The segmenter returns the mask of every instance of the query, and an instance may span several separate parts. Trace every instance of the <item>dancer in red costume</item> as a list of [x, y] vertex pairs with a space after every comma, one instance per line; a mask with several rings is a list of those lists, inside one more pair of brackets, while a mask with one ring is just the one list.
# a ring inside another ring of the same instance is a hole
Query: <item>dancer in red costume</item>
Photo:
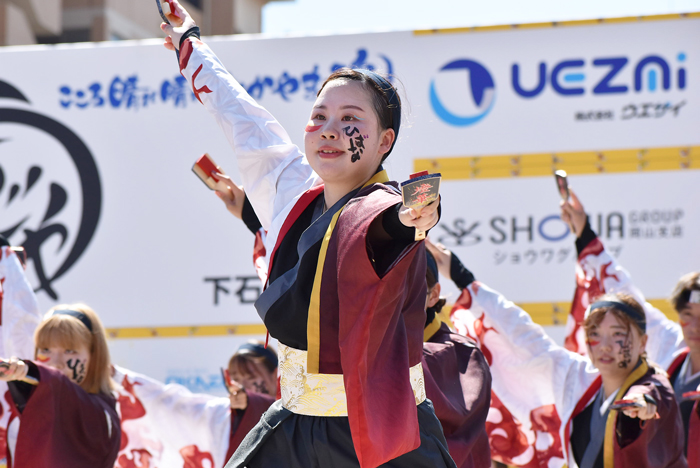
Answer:
[[[491, 376], [488, 363], [474, 341], [451, 331], [438, 315], [445, 303], [445, 299], [439, 297], [441, 288], [439, 281], [438, 265], [432, 253], [431, 242], [426, 238], [427, 267], [426, 281], [428, 286], [427, 315], [423, 347], [426, 394], [434, 406], [436, 414], [442, 425], [447, 441], [450, 454], [459, 468], [487, 468], [491, 466], [491, 458], [488, 438], [485, 427], [491, 395]], [[459, 282], [459, 272], [453, 272], [454, 282]]]
[[[8, 382], [11, 396], [18, 413], [20, 424], [15, 443], [8, 443], [10, 466], [21, 468], [43, 468], [49, 466], [60, 468], [113, 468], [119, 449], [121, 434], [119, 417], [115, 409], [115, 400], [112, 394], [114, 385], [110, 377], [110, 362], [104, 329], [96, 313], [84, 304], [58, 305], [50, 310], [35, 332], [36, 356], [34, 360], [9, 359], [10, 364], [0, 378]], [[36, 385], [25, 382], [27, 376], [36, 381]]]
[[684, 428], [685, 450], [689, 466], [693, 468], [700, 468], [700, 445], [689, 442], [700, 438], [700, 405], [695, 394], [700, 388], [700, 273], [691, 273], [682, 277], [674, 289], [670, 301], [679, 316], [679, 323], [672, 322], [661, 312], [645, 301], [643, 295], [633, 284], [629, 274], [606, 249], [599, 237], [592, 231], [582, 203], [572, 189], [570, 200], [562, 203], [562, 219], [572, 226], [576, 235], [576, 246], [578, 253], [576, 291], [567, 326], [566, 344], [569, 349], [580, 350], [582, 318], [591, 298], [607, 292], [624, 292], [632, 295], [644, 306], [648, 321], [649, 344], [647, 348], [650, 360], [662, 366], [667, 372], [680, 408]]
[[[485, 430], [485, 423], [489, 408], [491, 380], [488, 364], [473, 340], [452, 332], [446, 324], [440, 320], [439, 313], [447, 301], [440, 297], [441, 288], [437, 263], [433, 255], [426, 250], [427, 269], [426, 274], [427, 291], [426, 306], [426, 319], [423, 348], [423, 369], [425, 374], [426, 394], [434, 406], [436, 414], [443, 428], [451, 456], [459, 468], [487, 468], [491, 466], [489, 440]], [[242, 187], [237, 186], [229, 177], [219, 173], [221, 181], [216, 193], [224, 201], [228, 211], [241, 220], [256, 237], [255, 244], [257, 248], [260, 238], [261, 225], [247, 198]], [[453, 273], [456, 283], [464, 282], [464, 269]], [[432, 243], [426, 238], [426, 245], [430, 250]], [[258, 267], [258, 262], [254, 254], [254, 262]], [[450, 274], [449, 266], [444, 274]]]
[[426, 401], [421, 362], [423, 329], [425, 321], [425, 257], [423, 243], [415, 241], [416, 230], [426, 231], [437, 223], [439, 201], [418, 212], [403, 206], [396, 184], [391, 183], [381, 165], [393, 148], [400, 128], [401, 104], [396, 89], [384, 78], [372, 71], [339, 69], [323, 83], [313, 108], [305, 139], [305, 156], [274, 118], [253, 100], [198, 37], [198, 30], [185, 10], [175, 1], [171, 2], [182, 19], [172, 18], [173, 27], [164, 23], [167, 49], [179, 49], [179, 67], [197, 96], [221, 126], [232, 145], [251, 204], [267, 232], [268, 286], [255, 305], [270, 334], [280, 341], [281, 402], [273, 404], [230, 460], [228, 466], [382, 466], [454, 466], [430, 401]]

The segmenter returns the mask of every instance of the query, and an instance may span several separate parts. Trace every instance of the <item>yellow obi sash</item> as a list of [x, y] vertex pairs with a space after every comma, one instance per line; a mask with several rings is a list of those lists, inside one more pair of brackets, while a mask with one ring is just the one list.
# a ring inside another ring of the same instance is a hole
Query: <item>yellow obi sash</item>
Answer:
[[[344, 383], [342, 374], [320, 374], [307, 372], [307, 351], [298, 350], [279, 343], [278, 348], [280, 383], [282, 405], [293, 413], [314, 416], [348, 416], [347, 405]], [[417, 405], [423, 402], [426, 398], [422, 365], [419, 363], [409, 369], [410, 373], [410, 379]]]

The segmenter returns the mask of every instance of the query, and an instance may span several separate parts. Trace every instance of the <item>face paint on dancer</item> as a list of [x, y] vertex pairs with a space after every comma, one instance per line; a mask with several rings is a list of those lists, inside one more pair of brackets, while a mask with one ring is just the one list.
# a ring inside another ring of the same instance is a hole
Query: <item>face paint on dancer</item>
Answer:
[[44, 354], [40, 351], [37, 353], [36, 360], [37, 361], [43, 363], [47, 363], [50, 359], [48, 355]]
[[[351, 162], [355, 163], [360, 160], [365, 148], [364, 142], [365, 138], [360, 132], [357, 127], [352, 127], [348, 126], [343, 129], [345, 136], [349, 137], [349, 145], [348, 150], [351, 154]], [[358, 119], [354, 114], [353, 118]], [[357, 136], [353, 136], [357, 133]]]
[[314, 125], [314, 121], [310, 121], [307, 125], [305, 129], [305, 132], [308, 133], [312, 133], [317, 131], [323, 126], [321, 125]]
[[70, 377], [74, 382], [80, 384], [84, 379], [87, 371], [86, 367], [85, 362], [79, 359], [69, 359], [65, 365], [72, 371], [72, 375]]
[[73, 349], [55, 346], [53, 347], [45, 348], [37, 350], [37, 361], [62, 372], [67, 377], [76, 384], [83, 382], [87, 374], [89, 364], [90, 352], [84, 347]]
[[615, 342], [619, 345], [619, 348], [620, 361], [617, 366], [623, 369], [627, 369], [631, 362], [631, 345], [630, 341], [629, 330], [623, 341], [622, 339]]
[[328, 82], [319, 94], [310, 116], [310, 123], [322, 126], [317, 132], [305, 132], [304, 145], [307, 159], [312, 168], [323, 180], [327, 187], [339, 186], [353, 188], [361, 185], [375, 174], [384, 154], [388, 152], [392, 145], [394, 133], [393, 129], [382, 129], [373, 99], [373, 92], [359, 82], [342, 79], [336, 79]]
[[612, 313], [606, 312], [600, 323], [587, 331], [587, 340], [589, 355], [593, 364], [603, 374], [611, 375], [621, 373], [627, 373], [639, 359], [644, 350], [643, 341], [636, 329], [622, 322]]

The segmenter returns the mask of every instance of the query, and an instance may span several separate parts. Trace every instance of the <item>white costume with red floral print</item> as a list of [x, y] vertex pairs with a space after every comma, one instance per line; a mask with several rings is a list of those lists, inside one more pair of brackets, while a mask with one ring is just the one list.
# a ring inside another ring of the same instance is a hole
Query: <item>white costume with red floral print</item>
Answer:
[[198, 98], [220, 126], [233, 149], [239, 168], [242, 184], [263, 228], [268, 234], [264, 240], [267, 256], [265, 264], [269, 264], [269, 256], [272, 251], [283, 223], [300, 196], [309, 189], [322, 183], [317, 174], [313, 171], [301, 150], [292, 143], [286, 131], [268, 111], [258, 104], [230, 74], [208, 46], [192, 36], [184, 41], [180, 56], [181, 73], [187, 79]]
[[645, 300], [644, 296], [633, 284], [630, 275], [605, 248], [599, 238], [595, 238], [582, 251], [578, 257], [576, 269], [576, 290], [570, 313], [567, 320], [567, 333], [565, 341], [565, 348], [586, 356], [585, 336], [581, 325], [587, 308], [594, 299], [602, 294], [623, 292], [632, 296], [645, 308], [648, 340], [646, 348], [648, 359], [667, 370], [677, 356], [686, 348], [680, 325], [670, 320], [660, 311]]
[[[35, 350], [33, 336], [36, 328], [41, 320], [41, 315], [35, 295], [31, 286], [25, 276], [24, 267], [19, 257], [20, 253], [14, 251], [9, 246], [0, 247], [0, 357], [6, 358], [15, 357], [33, 359]], [[16, 442], [19, 423], [16, 419], [9, 434], [8, 429], [11, 414], [14, 411], [6, 382], [0, 382], [0, 460], [4, 459], [7, 452], [8, 436]]]
[[[452, 319], [458, 332], [476, 339], [491, 365], [493, 393], [516, 421], [502, 415], [497, 403], [489, 415], [487, 431], [492, 445], [492, 455], [509, 460], [519, 466], [538, 466], [551, 468], [577, 465], [572, 457], [566, 455], [570, 452], [565, 430], [575, 409], [599, 375], [588, 359], [558, 346], [528, 314], [497, 292], [475, 281], [464, 289], [452, 312]], [[525, 437], [529, 445], [517, 447], [521, 453], [499, 453], [496, 442], [504, 434]]]
[[173, 384], [164, 384], [137, 373], [115, 366], [114, 380], [120, 385], [117, 397], [122, 429], [122, 446], [114, 468], [166, 467], [219, 468], [225, 465], [231, 427], [230, 399], [201, 394], [194, 394], [181, 385]]
[[[24, 268], [16, 252], [9, 247], [5, 246], [0, 248], [0, 357], [6, 358], [15, 357], [30, 359], [34, 359], [34, 332], [41, 320], [41, 316], [36, 298], [32, 289], [24, 274]], [[16, 418], [9, 435], [7, 430], [11, 414], [14, 409], [11, 405], [8, 387], [6, 382], [0, 380], [0, 463], [2, 463], [7, 452], [8, 436], [16, 441], [19, 423]]]
[[[116, 367], [114, 379], [119, 386], [117, 390], [118, 409], [122, 426], [122, 445], [115, 468], [173, 467], [202, 468], [218, 468], [225, 465], [231, 426], [230, 399], [191, 393], [186, 388], [174, 384], [166, 385], [134, 372]], [[16, 356], [21, 358], [34, 359], [34, 333], [42, 318], [35, 295], [24, 274], [24, 270], [16, 253], [8, 247], [1, 247], [0, 252], [0, 357]], [[0, 462], [6, 452], [8, 420], [12, 410], [5, 395], [8, 391], [7, 384], [0, 381], [0, 412]], [[15, 419], [13, 425], [18, 424], [19, 419]]]

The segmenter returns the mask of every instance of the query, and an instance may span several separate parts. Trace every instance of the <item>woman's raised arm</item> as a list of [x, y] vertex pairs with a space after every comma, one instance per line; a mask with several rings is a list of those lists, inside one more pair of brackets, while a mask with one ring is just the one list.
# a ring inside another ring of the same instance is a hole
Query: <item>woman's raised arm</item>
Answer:
[[179, 64], [181, 73], [188, 81], [196, 97], [214, 117], [223, 131], [234, 151], [239, 167], [243, 184], [263, 227], [269, 231], [274, 220], [282, 213], [289, 211], [299, 195], [320, 182], [318, 176], [314, 173], [300, 149], [292, 143], [286, 131], [269, 112], [256, 102], [226, 69], [209, 47], [199, 40], [199, 33], [192, 18], [176, 0], [169, 0], [180, 18], [170, 15], [172, 26], [164, 23], [160, 26], [169, 36], [164, 43], [168, 50], [179, 49]]

